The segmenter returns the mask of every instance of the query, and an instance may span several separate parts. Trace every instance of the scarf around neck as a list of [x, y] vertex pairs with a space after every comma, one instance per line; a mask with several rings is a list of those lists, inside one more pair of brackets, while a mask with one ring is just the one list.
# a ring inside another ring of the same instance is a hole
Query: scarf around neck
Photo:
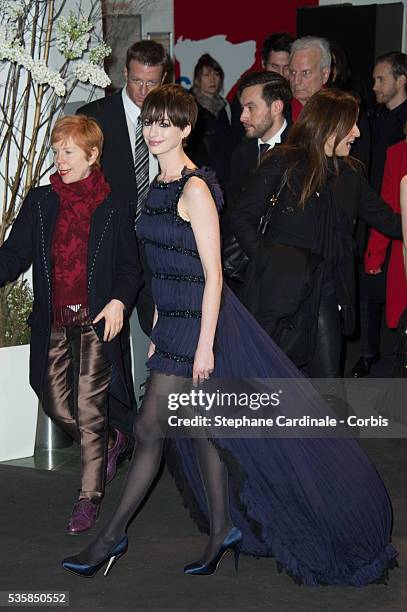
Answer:
[[91, 217], [97, 206], [105, 200], [111, 190], [100, 169], [95, 168], [88, 177], [76, 182], [68, 184], [64, 183], [58, 172], [50, 176], [51, 189], [59, 196], [60, 204], [52, 244], [52, 270], [54, 322], [66, 325], [65, 317], [62, 313], [68, 309], [73, 312], [77, 312], [81, 307], [86, 309], [88, 305], [87, 286], [87, 259]]
[[196, 99], [199, 104], [204, 108], [210, 112], [216, 117], [218, 116], [220, 112], [224, 109], [226, 105], [226, 101], [223, 97], [218, 94], [214, 96], [208, 96], [202, 93], [199, 89], [194, 86], [192, 89], [192, 92]]

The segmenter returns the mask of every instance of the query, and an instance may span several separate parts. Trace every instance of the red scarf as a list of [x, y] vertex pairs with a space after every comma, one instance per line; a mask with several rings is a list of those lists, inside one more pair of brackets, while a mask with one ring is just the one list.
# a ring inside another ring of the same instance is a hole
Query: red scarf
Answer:
[[58, 194], [60, 202], [59, 211], [52, 243], [52, 269], [54, 322], [64, 324], [65, 317], [61, 314], [66, 306], [70, 306], [73, 313], [80, 308], [88, 308], [87, 281], [87, 267], [88, 245], [91, 217], [98, 205], [104, 201], [111, 190], [100, 169], [94, 169], [87, 178], [65, 185], [57, 171], [50, 178], [51, 188]]

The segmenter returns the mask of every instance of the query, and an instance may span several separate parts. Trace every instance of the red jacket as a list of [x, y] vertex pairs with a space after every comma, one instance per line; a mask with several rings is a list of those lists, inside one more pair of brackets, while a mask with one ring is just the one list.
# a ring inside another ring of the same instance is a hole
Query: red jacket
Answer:
[[[386, 300], [386, 314], [388, 326], [392, 328], [397, 327], [400, 317], [407, 305], [407, 287], [406, 274], [404, 268], [402, 241], [389, 238], [372, 228], [364, 260], [365, 271], [379, 268], [384, 262], [388, 245], [391, 241], [391, 251], [387, 275]], [[407, 175], [407, 141], [402, 141], [388, 148], [387, 153], [381, 192], [382, 197], [394, 211], [400, 212], [400, 183], [403, 176]]]

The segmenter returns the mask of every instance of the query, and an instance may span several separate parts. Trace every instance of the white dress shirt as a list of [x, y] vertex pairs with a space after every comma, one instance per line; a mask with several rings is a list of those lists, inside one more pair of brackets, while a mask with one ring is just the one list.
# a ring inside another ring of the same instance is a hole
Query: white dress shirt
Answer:
[[258, 147], [260, 147], [260, 144], [268, 144], [270, 148], [274, 148], [275, 145], [281, 143], [281, 135], [286, 128], [287, 126], [287, 122], [284, 118], [284, 122], [282, 126], [278, 132], [267, 141], [263, 141], [263, 140], [259, 138], [258, 141]]
[[[135, 129], [140, 113], [140, 108], [128, 97], [125, 86], [122, 91], [122, 96], [130, 140], [134, 160], [135, 144]], [[159, 166], [157, 158], [149, 152], [149, 183], [156, 177], [159, 172]]]

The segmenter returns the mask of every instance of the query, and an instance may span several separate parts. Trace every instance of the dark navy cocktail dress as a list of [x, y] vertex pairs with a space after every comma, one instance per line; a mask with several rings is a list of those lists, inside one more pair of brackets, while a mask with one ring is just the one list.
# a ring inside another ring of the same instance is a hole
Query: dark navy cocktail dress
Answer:
[[[386, 489], [379, 475], [355, 440], [336, 438], [239, 438], [230, 437], [213, 440], [228, 468], [232, 520], [243, 533], [243, 552], [257, 556], [273, 556], [280, 567], [297, 581], [309, 585], [321, 584], [362, 586], [383, 578], [394, 563], [397, 552], [391, 544], [392, 508]], [[157, 348], [148, 362], [149, 369], [165, 374], [191, 378], [194, 355], [200, 332], [202, 298], [204, 289], [203, 271], [191, 226], [178, 215], [177, 204], [187, 181], [193, 175], [202, 177], [210, 188], [219, 208], [222, 199], [218, 186], [202, 171], [194, 171], [171, 183], [152, 182], [147, 203], [137, 227], [138, 235], [145, 245], [147, 258], [153, 274], [153, 295], [158, 311], [158, 319], [151, 337]], [[311, 385], [262, 329], [226, 286], [223, 290], [214, 348], [215, 368], [212, 377], [227, 379], [292, 379], [299, 382], [290, 387], [290, 405], [300, 412], [308, 413], [316, 401]], [[166, 454], [167, 462], [193, 518], [202, 530], [208, 531], [208, 515], [205, 495], [191, 438], [168, 439]]]

